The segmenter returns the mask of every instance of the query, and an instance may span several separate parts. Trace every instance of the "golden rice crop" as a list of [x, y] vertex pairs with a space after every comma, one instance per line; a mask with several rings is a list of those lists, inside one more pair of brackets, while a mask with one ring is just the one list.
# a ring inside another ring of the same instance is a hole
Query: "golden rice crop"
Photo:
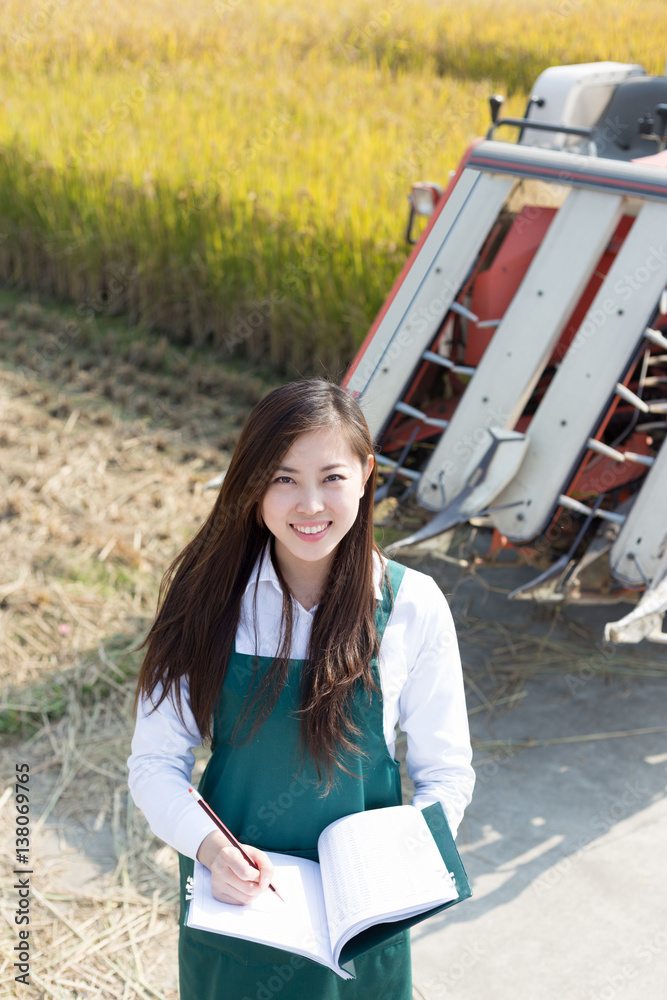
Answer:
[[120, 312], [183, 341], [211, 341], [223, 351], [241, 352], [301, 371], [326, 368], [339, 377], [389, 289], [406, 253], [402, 240], [410, 181], [426, 176], [443, 182], [469, 142], [488, 128], [487, 95], [497, 90], [511, 95], [508, 110], [520, 112], [532, 81], [548, 64], [606, 59], [641, 62], [651, 73], [663, 71], [662, 0], [611, 0], [602, 8], [592, 0], [552, 0], [548, 2], [472, 0], [325, 0], [317, 6], [285, 0], [279, 5], [263, 0], [146, 0], [137, 7], [98, 0], [5, 0], [0, 13], [0, 70], [4, 103], [0, 124], [0, 279], [76, 303], [81, 316]]

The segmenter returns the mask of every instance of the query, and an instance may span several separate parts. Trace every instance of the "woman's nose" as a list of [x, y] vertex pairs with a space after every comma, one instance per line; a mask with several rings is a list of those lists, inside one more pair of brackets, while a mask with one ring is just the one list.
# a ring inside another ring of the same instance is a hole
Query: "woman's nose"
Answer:
[[304, 492], [299, 496], [296, 508], [301, 513], [313, 514], [323, 510], [325, 506], [318, 492], [313, 490]]

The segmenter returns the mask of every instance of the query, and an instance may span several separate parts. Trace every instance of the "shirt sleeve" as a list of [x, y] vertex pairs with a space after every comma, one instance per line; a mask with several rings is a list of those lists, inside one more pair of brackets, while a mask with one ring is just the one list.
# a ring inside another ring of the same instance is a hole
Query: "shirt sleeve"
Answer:
[[441, 802], [454, 837], [466, 807], [471, 800], [475, 780], [460, 655], [453, 619], [446, 600], [433, 578], [421, 575], [419, 601], [413, 619], [419, 632], [409, 646], [415, 651], [409, 659], [407, 676], [399, 698], [399, 722], [407, 737], [406, 769], [417, 790], [411, 804], [421, 809], [436, 801]]
[[[165, 698], [157, 709], [143, 698], [139, 703], [130, 756], [128, 760], [130, 792], [135, 803], [142, 811], [153, 833], [182, 854], [194, 859], [201, 842], [216, 827], [188, 792], [195, 760], [193, 749], [202, 745], [202, 739], [191, 710], [187, 678], [181, 680], [181, 699], [186, 726], [181, 722], [171, 698]], [[159, 698], [162, 688], [155, 691], [155, 702]]]

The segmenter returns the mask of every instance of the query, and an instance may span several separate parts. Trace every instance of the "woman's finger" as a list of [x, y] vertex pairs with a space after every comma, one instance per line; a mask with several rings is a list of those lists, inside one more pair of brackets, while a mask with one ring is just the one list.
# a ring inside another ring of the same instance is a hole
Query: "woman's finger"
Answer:
[[259, 867], [259, 886], [262, 891], [266, 890], [273, 879], [275, 872], [275, 868], [266, 854], [259, 849], [248, 845], [243, 845], [243, 849]]
[[223, 901], [244, 904], [249, 902], [263, 892], [264, 888], [260, 883], [260, 872], [249, 864], [238, 850], [230, 845], [221, 849], [211, 865], [212, 892], [215, 897]]
[[[244, 882], [258, 882], [260, 877], [260, 872], [251, 865], [246, 860], [238, 849], [230, 845], [221, 849], [216, 860], [221, 862], [223, 867], [227, 867], [231, 873], [238, 879]], [[243, 849], [252, 857], [244, 844], [243, 844]]]

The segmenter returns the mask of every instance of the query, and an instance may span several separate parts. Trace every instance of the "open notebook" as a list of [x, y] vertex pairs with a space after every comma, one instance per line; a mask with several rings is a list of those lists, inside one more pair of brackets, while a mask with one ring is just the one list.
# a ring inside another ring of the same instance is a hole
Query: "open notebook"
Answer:
[[329, 825], [318, 838], [319, 863], [289, 855], [267, 852], [276, 869], [273, 881], [285, 902], [269, 891], [245, 907], [222, 903], [212, 896], [210, 871], [195, 861], [193, 893], [185, 921], [189, 927], [234, 936], [286, 950], [327, 966], [344, 979], [354, 978], [353, 958], [404, 929], [472, 894], [441, 805], [437, 803], [421, 811], [409, 805], [384, 808], [346, 816]]

